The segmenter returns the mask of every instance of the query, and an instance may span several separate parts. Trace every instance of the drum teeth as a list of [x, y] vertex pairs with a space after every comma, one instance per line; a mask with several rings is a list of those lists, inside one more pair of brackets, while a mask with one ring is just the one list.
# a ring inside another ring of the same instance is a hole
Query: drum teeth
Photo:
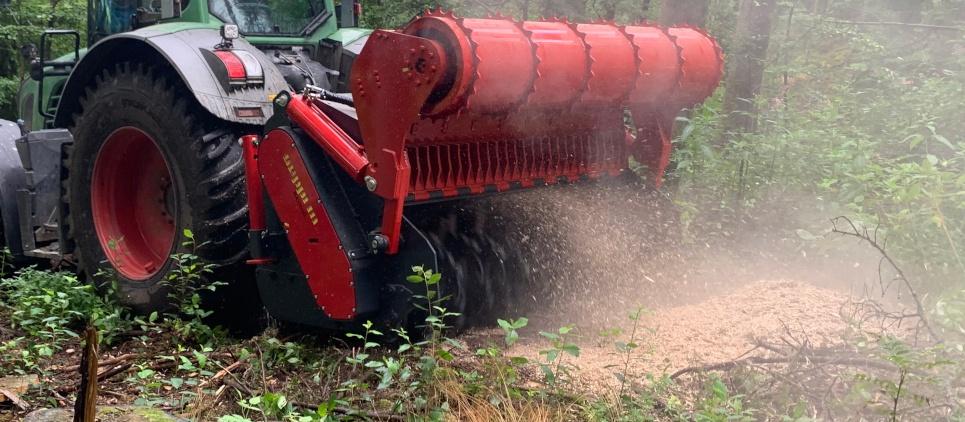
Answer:
[[428, 9], [424, 12], [423, 16], [432, 17], [444, 17], [454, 19], [458, 19], [458, 18], [453, 11], [444, 9], [440, 6], [433, 9], [432, 8]]

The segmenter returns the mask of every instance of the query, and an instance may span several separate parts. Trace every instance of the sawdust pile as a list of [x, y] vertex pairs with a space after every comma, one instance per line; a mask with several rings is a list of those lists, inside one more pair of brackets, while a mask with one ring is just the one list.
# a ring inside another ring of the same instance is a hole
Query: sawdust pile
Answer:
[[[840, 307], [848, 300], [847, 295], [796, 281], [757, 281], [728, 294], [716, 296], [692, 304], [649, 310], [639, 322], [637, 342], [642, 346], [632, 353], [629, 374], [632, 379], [644, 381], [647, 374], [660, 375], [686, 367], [728, 361], [738, 358], [753, 348], [755, 339], [772, 342], [792, 331], [796, 335], [805, 335], [815, 348], [839, 344], [846, 325], [839, 314]], [[614, 373], [622, 371], [626, 356], [619, 353], [614, 345], [615, 341], [628, 341], [633, 322], [624, 316], [623, 322], [608, 328], [618, 328], [621, 335], [605, 336], [594, 326], [577, 326], [574, 339], [581, 349], [580, 357], [569, 361], [575, 366], [572, 380], [575, 387], [602, 394], [620, 386]], [[531, 321], [531, 327], [525, 331], [521, 342], [507, 351], [508, 355], [525, 357], [532, 361], [540, 361], [540, 351], [549, 348], [548, 343], [537, 334], [537, 330], [555, 330], [552, 324], [560, 320], [541, 320]], [[499, 340], [500, 332], [494, 328], [477, 332], [466, 339], [477, 344]]]

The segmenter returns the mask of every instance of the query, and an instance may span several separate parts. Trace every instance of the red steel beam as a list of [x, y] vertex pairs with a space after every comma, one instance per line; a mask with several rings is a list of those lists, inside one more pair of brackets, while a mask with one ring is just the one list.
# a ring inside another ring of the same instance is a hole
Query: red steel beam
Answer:
[[332, 157], [334, 161], [353, 177], [356, 181], [361, 181], [363, 172], [369, 164], [364, 148], [356, 142], [328, 116], [312, 103], [313, 100], [303, 95], [293, 95], [286, 108], [289, 117]]

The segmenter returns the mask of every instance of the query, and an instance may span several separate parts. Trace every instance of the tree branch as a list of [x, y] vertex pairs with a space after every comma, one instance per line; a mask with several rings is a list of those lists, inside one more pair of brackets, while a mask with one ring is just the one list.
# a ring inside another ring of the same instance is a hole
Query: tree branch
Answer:
[[[831, 220], [834, 233], [857, 238], [863, 240], [880, 253], [879, 254], [896, 272], [898, 278], [902, 281], [914, 300], [921, 323], [934, 340], [941, 343], [942, 339], [935, 333], [927, 319], [925, 310], [921, 300], [917, 292], [913, 287], [903, 271], [885, 250], [884, 247], [873, 238], [869, 234], [867, 229], [859, 229], [852, 220], [844, 216], [840, 216]], [[844, 221], [847, 228], [843, 229], [839, 228], [839, 221]]]
[[674, 372], [669, 378], [673, 380], [688, 373], [727, 370], [746, 365], [781, 364], [797, 362], [820, 363], [826, 364], [859, 367], [864, 367], [887, 370], [896, 370], [896, 366], [879, 361], [860, 357], [852, 357], [844, 358], [829, 356], [817, 355], [819, 356], [803, 356], [799, 357], [795, 356], [788, 357], [784, 356], [776, 357], [751, 357], [744, 359], [728, 361], [705, 365], [687, 367]]
[[965, 31], [965, 27], [923, 24], [896, 22], [878, 21], [858, 21], [836, 20], [829, 20], [825, 22], [840, 24], [862, 26], [893, 26], [926, 29], [938, 30], [961, 31]]

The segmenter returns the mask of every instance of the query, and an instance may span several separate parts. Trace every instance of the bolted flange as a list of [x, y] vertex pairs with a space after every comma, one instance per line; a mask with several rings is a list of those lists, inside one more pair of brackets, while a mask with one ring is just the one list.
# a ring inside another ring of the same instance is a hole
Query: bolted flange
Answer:
[[364, 177], [364, 181], [366, 188], [370, 191], [374, 191], [376, 190], [378, 185], [377, 180], [372, 176], [368, 175]]
[[370, 239], [370, 248], [376, 252], [385, 250], [389, 246], [388, 238], [381, 234], [373, 234]]

